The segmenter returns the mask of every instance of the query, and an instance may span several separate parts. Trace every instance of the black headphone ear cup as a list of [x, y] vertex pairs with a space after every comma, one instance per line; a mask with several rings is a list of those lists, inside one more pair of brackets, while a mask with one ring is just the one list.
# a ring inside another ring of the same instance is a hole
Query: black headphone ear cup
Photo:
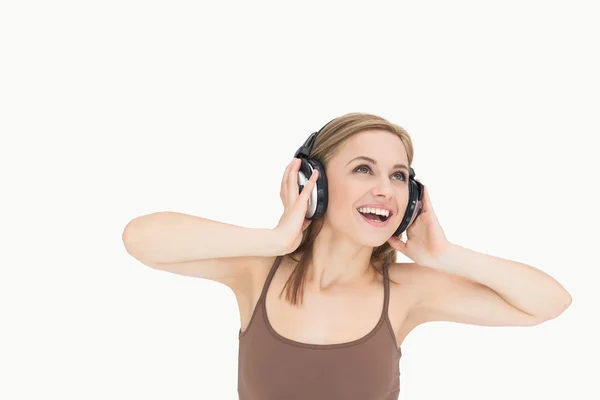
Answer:
[[317, 201], [316, 210], [312, 218], [314, 219], [322, 217], [325, 213], [327, 209], [328, 205], [328, 187], [327, 178], [324, 166], [318, 161], [311, 159], [307, 159], [312, 165], [314, 169], [318, 170], [318, 175], [316, 184], [314, 190], [316, 190], [316, 197]]
[[398, 236], [404, 232], [414, 221], [420, 214], [422, 210], [423, 185], [419, 182], [413, 179], [414, 173], [415, 172], [411, 171], [411, 176], [409, 179], [409, 197], [407, 206], [402, 220], [398, 228], [394, 233], [393, 236]]
[[301, 158], [301, 165], [299, 171], [298, 183], [299, 185], [299, 192], [301, 192], [306, 182], [312, 174], [313, 169], [318, 171], [318, 175], [316, 183], [309, 198], [306, 215], [306, 218], [313, 220], [323, 216], [327, 208], [328, 203], [327, 180], [324, 168], [318, 160]]

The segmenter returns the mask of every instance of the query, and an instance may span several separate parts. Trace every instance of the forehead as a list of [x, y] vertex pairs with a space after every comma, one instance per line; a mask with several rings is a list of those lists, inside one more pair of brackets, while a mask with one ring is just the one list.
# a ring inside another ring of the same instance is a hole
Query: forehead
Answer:
[[355, 157], [363, 155], [374, 159], [384, 164], [392, 164], [401, 163], [408, 164], [408, 159], [404, 145], [400, 139], [396, 134], [382, 130], [370, 130], [356, 134], [351, 137], [342, 145], [334, 158], [341, 162], [348, 161]]

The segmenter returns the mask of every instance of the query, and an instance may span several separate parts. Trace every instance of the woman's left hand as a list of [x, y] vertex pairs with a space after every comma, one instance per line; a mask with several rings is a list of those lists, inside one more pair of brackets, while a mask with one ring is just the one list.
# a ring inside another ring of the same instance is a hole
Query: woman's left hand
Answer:
[[393, 248], [399, 251], [419, 265], [435, 268], [439, 268], [443, 256], [451, 244], [449, 243], [441, 226], [438, 221], [433, 209], [427, 188], [425, 185], [424, 188], [422, 210], [419, 215], [408, 228], [406, 232], [407, 239], [405, 243], [399, 236], [392, 237], [388, 241]]

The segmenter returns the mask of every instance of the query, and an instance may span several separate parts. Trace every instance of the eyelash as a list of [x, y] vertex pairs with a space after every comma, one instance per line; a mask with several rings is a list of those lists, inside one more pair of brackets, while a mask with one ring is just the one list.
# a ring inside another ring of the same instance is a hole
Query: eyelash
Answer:
[[[355, 168], [354, 172], [356, 172], [360, 169], [362, 168], [366, 168], [370, 170], [371, 170], [369, 166], [365, 165], [361, 165], [356, 168]], [[401, 175], [403, 180], [406, 180], [407, 178], [407, 177], [406, 173], [402, 172], [396, 172]]]

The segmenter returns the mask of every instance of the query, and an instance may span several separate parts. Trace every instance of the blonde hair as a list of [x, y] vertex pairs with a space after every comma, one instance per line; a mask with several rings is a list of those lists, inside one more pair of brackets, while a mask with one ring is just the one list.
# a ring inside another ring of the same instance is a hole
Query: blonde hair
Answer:
[[[310, 154], [310, 158], [318, 160], [326, 168], [330, 159], [335, 155], [341, 145], [354, 135], [367, 130], [383, 130], [397, 135], [406, 149], [409, 167], [412, 163], [414, 152], [412, 141], [409, 135], [403, 128], [376, 115], [364, 113], [348, 113], [333, 120], [323, 127], [317, 136], [314, 145]], [[285, 291], [285, 297], [291, 304], [295, 305], [302, 302], [304, 284], [306, 277], [307, 267], [311, 257], [314, 241], [319, 233], [322, 226], [323, 218], [313, 221], [303, 233], [302, 239], [298, 248], [287, 256], [297, 262], [280, 295]], [[397, 260], [397, 251], [386, 242], [374, 248], [371, 256], [370, 263], [376, 271], [383, 274], [383, 269]], [[382, 262], [381, 269], [375, 267], [374, 262]], [[299, 255], [299, 259], [293, 258]]]

